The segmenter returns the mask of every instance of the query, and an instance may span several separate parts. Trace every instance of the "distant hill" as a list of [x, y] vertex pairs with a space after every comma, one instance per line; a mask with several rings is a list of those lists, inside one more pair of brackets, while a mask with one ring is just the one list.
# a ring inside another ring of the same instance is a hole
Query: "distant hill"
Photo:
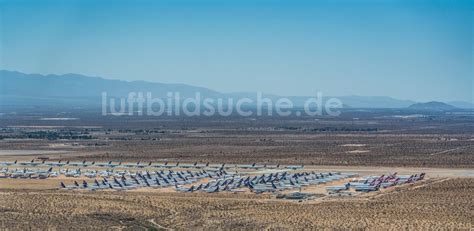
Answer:
[[457, 108], [453, 106], [442, 102], [432, 101], [431, 102], [421, 103], [417, 103], [409, 106], [408, 108], [414, 110], [422, 110], [439, 111], [452, 110]]
[[[28, 74], [14, 71], [0, 70], [0, 105], [11, 105], [15, 106], [28, 105], [40, 106], [43, 105], [49, 105], [100, 106], [102, 92], [107, 92], [107, 97], [127, 97], [129, 92], [141, 92], [145, 93], [150, 92], [154, 98], [166, 98], [167, 92], [179, 92], [181, 98], [190, 97], [194, 97], [196, 92], [200, 93], [201, 99], [208, 98], [220, 98], [225, 99], [230, 98], [234, 98], [234, 103], [237, 99], [247, 97], [256, 101], [257, 92], [249, 92], [223, 93], [202, 87], [193, 86], [184, 84], [169, 84], [141, 81], [126, 81], [106, 79], [99, 77], [92, 77], [76, 74], [52, 75]], [[406, 108], [416, 103], [416, 102], [408, 100], [401, 100], [383, 96], [339, 96], [334, 98], [340, 99], [346, 108]], [[289, 98], [293, 103], [295, 107], [302, 107], [307, 99], [314, 96], [283, 96], [264, 94], [263, 97], [272, 99], [274, 103], [275, 101], [283, 97]], [[323, 96], [323, 102], [332, 97], [330, 96]]]
[[[405, 108], [417, 102], [408, 100], [400, 100], [389, 97], [381, 96], [322, 96], [324, 102], [331, 98], [336, 98], [342, 101], [344, 108]], [[271, 99], [275, 101], [283, 97], [287, 98], [291, 100], [295, 106], [303, 106], [306, 100], [310, 97], [317, 97], [315, 96], [282, 96], [267, 94], [265, 93], [263, 97]], [[247, 97], [256, 100], [256, 92], [237, 92], [235, 93], [230, 93], [226, 94], [227, 96], [237, 98]]]
[[[383, 96], [342, 96], [344, 97], [339, 97], [345, 104], [350, 105], [351, 107], [364, 108], [402, 108], [407, 107], [417, 102], [409, 100], [404, 100], [396, 99], [391, 97]], [[351, 105], [355, 105], [357, 106], [353, 106]]]
[[182, 97], [187, 97], [194, 96], [194, 92], [199, 92], [203, 95], [209, 97], [216, 97], [221, 96], [221, 93], [205, 88], [182, 84], [168, 84], [139, 81], [131, 81], [111, 80], [98, 77], [92, 77], [75, 74], [53, 75], [25, 74], [20, 72], [12, 71], [0, 70], [0, 102], [3, 104], [31, 104], [35, 105], [39, 104], [64, 103], [95, 104], [100, 105], [102, 92], [107, 92], [108, 97], [126, 97], [129, 92], [150, 92], [153, 97], [162, 98], [166, 97], [167, 92], [180, 92]]
[[1, 95], [40, 96], [53, 96], [81, 97], [100, 96], [101, 92], [105, 91], [111, 96], [125, 96], [128, 92], [135, 91], [150, 92], [155, 93], [159, 96], [163, 96], [169, 91], [177, 91], [186, 96], [192, 95], [198, 91], [203, 94], [211, 96], [221, 94], [206, 88], [182, 84], [168, 84], [140, 81], [131, 81], [111, 80], [98, 77], [92, 77], [75, 74], [53, 75], [26, 74], [19, 72], [6, 71], [4, 70], [0, 71]]
[[468, 109], [474, 109], [474, 104], [469, 102], [461, 101], [451, 101], [453, 102], [448, 102], [448, 104], [453, 106], [457, 108]]

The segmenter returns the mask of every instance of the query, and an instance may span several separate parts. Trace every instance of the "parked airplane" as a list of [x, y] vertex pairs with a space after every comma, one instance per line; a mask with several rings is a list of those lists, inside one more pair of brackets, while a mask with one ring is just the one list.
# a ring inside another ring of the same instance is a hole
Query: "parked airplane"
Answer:
[[296, 165], [294, 166], [288, 166], [285, 168], [293, 170], [303, 169], [305, 167], [302, 165], [298, 165], [300, 166]]
[[327, 186], [326, 189], [328, 192], [336, 193], [342, 191], [348, 190], [350, 186], [350, 183], [346, 183], [345, 185], [337, 186]]
[[0, 165], [3, 166], [7, 166], [16, 165], [17, 164], [17, 160], [13, 161], [15, 162], [1, 162]]

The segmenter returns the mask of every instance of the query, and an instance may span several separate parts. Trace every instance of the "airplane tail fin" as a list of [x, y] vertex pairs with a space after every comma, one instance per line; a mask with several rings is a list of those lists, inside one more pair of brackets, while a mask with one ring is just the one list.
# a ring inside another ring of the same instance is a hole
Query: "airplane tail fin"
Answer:
[[420, 175], [419, 179], [422, 180], [423, 180], [426, 174], [425, 174], [423, 171]]
[[384, 179], [385, 175], [381, 175], [378, 179], [380, 181], [382, 181]]
[[400, 179], [401, 178], [396, 178], [393, 184], [395, 185], [398, 184], [398, 183]]

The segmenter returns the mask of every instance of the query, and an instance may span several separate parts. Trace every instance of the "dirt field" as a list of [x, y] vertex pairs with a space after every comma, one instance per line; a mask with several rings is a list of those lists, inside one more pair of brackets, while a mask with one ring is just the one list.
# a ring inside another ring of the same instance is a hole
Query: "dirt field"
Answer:
[[34, 191], [1, 190], [0, 195], [0, 227], [19, 229], [56, 229], [60, 230], [81, 229], [139, 229], [160, 228], [189, 229], [195, 228], [214, 229], [367, 229], [373, 230], [392, 229], [417, 229], [430, 230], [442, 228], [468, 230], [472, 227], [472, 215], [474, 183], [473, 178], [460, 178], [456, 179], [433, 179], [422, 184], [403, 189], [366, 198], [327, 200], [310, 203], [285, 202], [263, 199], [266, 195], [203, 194], [127, 192], [67, 192], [54, 190]]
[[[442, 140], [440, 135], [358, 134], [291, 134], [287, 132], [248, 132], [241, 134], [235, 130], [231, 132], [216, 131], [201, 133], [184, 132], [179, 134], [160, 134], [158, 140], [143, 139], [138, 138], [131, 140], [113, 140], [104, 132], [97, 132], [95, 140], [78, 140], [74, 141], [60, 140], [12, 140], [8, 139], [0, 140], [0, 149], [11, 150], [10, 154], [6, 151], [2, 152], [2, 159], [14, 159], [15, 152], [29, 153], [18, 157], [23, 160], [30, 160], [42, 156], [57, 160], [120, 161], [153, 161], [157, 162], [172, 161], [178, 161], [192, 163], [249, 163], [323, 165], [356, 166], [441, 167], [474, 168], [474, 142], [473, 135], [450, 135], [451, 140]], [[346, 146], [354, 142], [365, 146], [361, 147]], [[63, 152], [60, 154], [45, 154], [49, 151]], [[133, 134], [125, 134], [119, 137], [133, 137]]]
[[[5, 115], [0, 118], [0, 150], [10, 150], [10, 154], [22, 151], [24, 160], [44, 156], [57, 160], [154, 161], [166, 161], [228, 163], [293, 164], [316, 165], [406, 167], [439, 167], [474, 168], [474, 116], [436, 113], [419, 118], [405, 119], [393, 116], [394, 111], [374, 111], [370, 112], [349, 111], [336, 118], [326, 117], [316, 118], [296, 117], [282, 118], [274, 117], [250, 118], [230, 117], [226, 118], [124, 117], [108, 117], [87, 113], [71, 113], [67, 116], [80, 119], [68, 121], [41, 120], [41, 118], [57, 116], [55, 114], [31, 115]], [[1, 151], [2, 159], [15, 159], [5, 151]], [[46, 155], [50, 151], [63, 152], [56, 155]]]

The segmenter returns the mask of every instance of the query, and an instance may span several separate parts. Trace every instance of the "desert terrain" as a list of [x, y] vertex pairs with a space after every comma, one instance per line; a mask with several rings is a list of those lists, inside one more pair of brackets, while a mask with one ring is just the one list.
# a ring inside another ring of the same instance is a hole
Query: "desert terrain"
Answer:
[[[108, 229], [126, 230], [181, 229], [316, 229], [336, 230], [347, 229], [374, 230], [399, 229], [420, 230], [446, 229], [471, 230], [474, 187], [474, 117], [470, 114], [449, 114], [438, 112], [418, 117], [393, 117], [398, 114], [407, 115], [415, 112], [373, 111], [349, 111], [337, 118], [326, 117], [256, 118], [204, 118], [102, 117], [90, 112], [73, 110], [66, 114], [46, 112], [31, 114], [23, 112], [1, 115], [0, 120], [0, 161], [60, 161], [95, 161], [152, 162], [234, 164], [304, 165], [305, 170], [353, 172], [361, 175], [384, 174], [391, 172], [410, 174], [426, 172], [426, 180], [388, 190], [368, 193], [362, 196], [344, 197], [327, 196], [302, 202], [276, 199], [276, 195], [271, 193], [254, 194], [225, 192], [213, 194], [199, 192], [189, 193], [161, 190], [99, 191], [65, 191], [58, 188], [59, 181], [72, 182], [67, 179], [0, 179], [0, 229], [16, 230], [35, 229], [68, 230], [75, 229], [95, 230]], [[57, 117], [77, 118], [73, 120], [48, 120]]]

